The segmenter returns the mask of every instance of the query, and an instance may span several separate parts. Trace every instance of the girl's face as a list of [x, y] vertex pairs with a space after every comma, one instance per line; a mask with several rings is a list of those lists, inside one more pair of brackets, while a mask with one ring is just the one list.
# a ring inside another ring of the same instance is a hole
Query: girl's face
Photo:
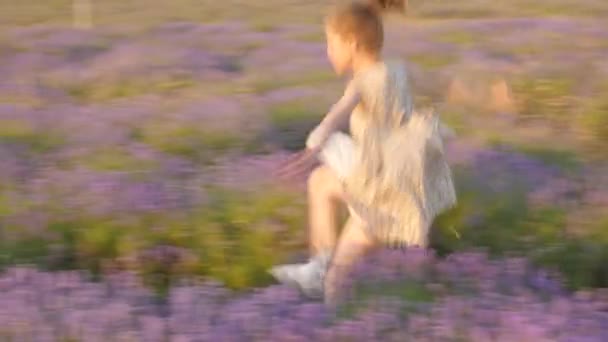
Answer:
[[335, 71], [338, 75], [342, 75], [349, 71], [352, 67], [352, 61], [354, 53], [354, 44], [344, 40], [344, 39], [329, 27], [326, 27], [327, 49], [328, 57]]

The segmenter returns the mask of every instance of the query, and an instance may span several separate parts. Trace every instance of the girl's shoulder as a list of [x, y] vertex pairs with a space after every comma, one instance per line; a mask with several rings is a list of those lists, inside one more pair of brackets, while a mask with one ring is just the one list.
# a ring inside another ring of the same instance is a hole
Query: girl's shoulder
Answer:
[[363, 88], [377, 88], [377, 86], [382, 86], [386, 84], [387, 80], [407, 80], [407, 72], [405, 63], [401, 60], [397, 59], [389, 59], [387, 60], [383, 60], [372, 67], [361, 73], [354, 76], [351, 81], [351, 84], [356, 87]]
[[386, 59], [379, 62], [373, 67], [370, 68], [356, 77], [356, 78], [383, 77], [389, 74], [406, 74], [406, 64], [402, 60], [395, 58], [391, 59]]
[[396, 59], [391, 59], [386, 61], [386, 68], [388, 72], [396, 74], [405, 77], [407, 73], [407, 67], [405, 61], [398, 59], [394, 58]]

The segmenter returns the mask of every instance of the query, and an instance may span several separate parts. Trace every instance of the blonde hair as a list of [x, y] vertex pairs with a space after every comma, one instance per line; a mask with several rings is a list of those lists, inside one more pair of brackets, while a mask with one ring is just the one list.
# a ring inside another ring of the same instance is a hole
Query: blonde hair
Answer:
[[405, 7], [405, 0], [369, 0], [366, 2], [357, 1], [344, 5], [333, 7], [325, 19], [325, 23], [327, 27], [344, 39], [351, 40], [357, 43], [360, 48], [369, 53], [377, 53], [382, 49], [384, 41], [384, 32], [382, 18], [382, 13], [396, 10], [403, 11]]

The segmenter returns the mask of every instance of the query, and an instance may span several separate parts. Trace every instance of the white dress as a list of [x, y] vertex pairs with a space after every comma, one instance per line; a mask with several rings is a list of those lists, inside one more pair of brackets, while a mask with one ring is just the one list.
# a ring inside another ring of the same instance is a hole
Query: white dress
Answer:
[[350, 136], [339, 132], [326, 122], [322, 122], [311, 134], [306, 144], [310, 147], [323, 141], [320, 157], [323, 163], [333, 170], [343, 183], [345, 195], [350, 211], [365, 222], [366, 231], [381, 242], [388, 245], [427, 247], [430, 224], [436, 216], [457, 203], [450, 169], [444, 157], [442, 139], [437, 116], [432, 110], [414, 111], [405, 68], [400, 62], [387, 62], [383, 61], [353, 76], [344, 95], [357, 94], [360, 100], [350, 116]]

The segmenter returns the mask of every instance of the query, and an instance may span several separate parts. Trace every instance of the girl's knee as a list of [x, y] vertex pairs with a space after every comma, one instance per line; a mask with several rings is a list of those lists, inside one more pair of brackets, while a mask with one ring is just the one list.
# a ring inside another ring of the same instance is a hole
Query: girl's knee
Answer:
[[369, 233], [366, 228], [366, 222], [355, 213], [349, 219], [342, 234], [342, 238], [346, 241], [351, 244], [355, 244], [361, 246], [365, 248], [371, 248], [376, 247], [379, 243], [376, 238]]

